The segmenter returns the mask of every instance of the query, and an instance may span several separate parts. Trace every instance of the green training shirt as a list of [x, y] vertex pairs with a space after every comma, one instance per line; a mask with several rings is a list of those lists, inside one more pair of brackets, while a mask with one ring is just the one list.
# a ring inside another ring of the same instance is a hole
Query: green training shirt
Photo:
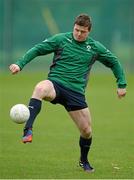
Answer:
[[31, 49], [20, 59], [14, 64], [16, 64], [22, 69], [24, 66], [37, 56], [44, 55], [51, 53], [54, 53], [53, 61], [51, 66], [50, 67], [50, 71], [48, 75], [48, 80], [53, 80], [62, 84], [62, 85], [82, 94], [86, 93], [85, 92], [85, 88], [87, 84], [90, 70], [95, 61], [99, 61], [112, 70], [117, 80], [117, 84], [119, 88], [125, 88], [126, 86], [126, 82], [122, 66], [116, 56], [115, 56], [107, 49], [100, 43], [96, 41], [89, 37], [83, 42], [79, 42], [74, 39], [73, 37], [73, 33], [71, 32], [67, 32], [69, 33], [63, 33], [55, 35], [45, 40], [41, 43], [36, 45]]

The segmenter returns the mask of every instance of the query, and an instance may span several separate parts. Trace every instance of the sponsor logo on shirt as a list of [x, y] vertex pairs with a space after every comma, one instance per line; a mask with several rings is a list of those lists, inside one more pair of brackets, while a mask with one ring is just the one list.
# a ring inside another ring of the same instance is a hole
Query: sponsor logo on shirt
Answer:
[[47, 39], [46, 39], [42, 42], [47, 42], [49, 40]]
[[68, 41], [72, 43], [72, 40], [68, 38], [67, 39]]

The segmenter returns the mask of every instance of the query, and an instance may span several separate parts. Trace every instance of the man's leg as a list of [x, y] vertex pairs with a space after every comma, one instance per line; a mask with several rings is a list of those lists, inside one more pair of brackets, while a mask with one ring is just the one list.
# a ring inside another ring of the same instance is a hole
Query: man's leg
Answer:
[[[74, 111], [70, 111], [69, 114], [74, 121], [77, 126], [79, 130], [81, 135], [80, 136], [79, 142], [80, 148], [80, 154], [81, 152], [80, 159], [80, 166], [82, 166], [84, 170], [92, 172], [93, 171], [95, 170], [90, 166], [91, 165], [88, 162], [88, 155], [92, 140], [92, 136], [91, 121], [91, 116], [88, 108], [84, 108], [84, 109]], [[87, 165], [89, 164], [89, 166]]]
[[30, 99], [29, 106], [30, 116], [26, 124], [24, 129], [24, 133], [23, 140], [21, 140], [25, 143], [30, 142], [32, 142], [32, 127], [35, 119], [39, 113], [41, 109], [42, 100], [52, 101], [56, 96], [56, 93], [52, 82], [48, 80], [44, 80], [44, 81], [39, 82], [36, 86], [33, 92], [32, 98]]

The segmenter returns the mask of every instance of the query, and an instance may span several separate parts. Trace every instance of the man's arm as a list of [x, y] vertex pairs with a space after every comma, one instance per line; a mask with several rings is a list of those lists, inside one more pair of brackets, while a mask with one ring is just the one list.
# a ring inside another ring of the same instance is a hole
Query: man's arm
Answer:
[[36, 45], [25, 53], [23, 57], [18, 60], [18, 61], [13, 64], [11, 64], [9, 68], [12, 73], [12, 74], [16, 74], [17, 73], [21, 70], [22, 70], [24, 66], [38, 56], [44, 55], [54, 52], [58, 46], [59, 41], [59, 37], [60, 36], [57, 35], [53, 36]]
[[9, 68], [12, 73], [12, 74], [16, 74], [23, 69], [23, 67], [33, 59], [38, 56], [40, 55], [40, 54], [36, 48], [35, 47], [33, 48], [28, 51], [27, 52], [26, 54], [15, 63], [10, 65]]
[[111, 70], [112, 70], [115, 77], [116, 77], [117, 87], [118, 87], [117, 89], [117, 93], [119, 98], [124, 97], [126, 94], [126, 90], [127, 82], [126, 84], [125, 74], [123, 69], [119, 61], [115, 55], [114, 55], [101, 44], [98, 43], [98, 58], [97, 60], [104, 64], [107, 67], [111, 68]]

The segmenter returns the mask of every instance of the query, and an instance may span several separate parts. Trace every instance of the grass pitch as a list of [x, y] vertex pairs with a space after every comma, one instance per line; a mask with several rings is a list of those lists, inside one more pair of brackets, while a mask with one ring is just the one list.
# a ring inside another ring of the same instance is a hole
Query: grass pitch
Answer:
[[128, 85], [128, 95], [123, 99], [119, 100], [116, 95], [116, 87], [115, 80], [111, 74], [99, 75], [101, 74], [91, 74], [90, 84], [88, 85], [86, 94], [88, 103], [92, 114], [93, 136], [93, 142], [89, 156], [90, 161], [95, 169], [94, 174], [89, 174], [82, 171], [77, 165], [79, 158], [79, 148], [78, 143], [79, 137], [79, 133], [69, 116], [62, 106], [58, 105], [53, 105], [47, 102], [43, 103], [42, 110], [35, 122], [34, 129], [33, 143], [29, 144], [22, 144], [21, 142], [22, 130], [24, 125], [19, 125], [12, 122], [9, 116], [10, 109], [14, 104], [21, 103], [27, 104], [32, 93], [35, 84], [44, 78], [42, 73], [30, 73], [22, 72], [19, 74], [14, 76], [4, 72], [1, 76], [0, 101], [0, 178], [5, 179], [81, 179], [130, 179], [134, 178], [134, 100], [133, 96], [134, 88], [134, 75], [127, 75]]

